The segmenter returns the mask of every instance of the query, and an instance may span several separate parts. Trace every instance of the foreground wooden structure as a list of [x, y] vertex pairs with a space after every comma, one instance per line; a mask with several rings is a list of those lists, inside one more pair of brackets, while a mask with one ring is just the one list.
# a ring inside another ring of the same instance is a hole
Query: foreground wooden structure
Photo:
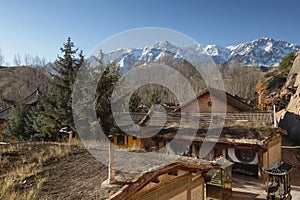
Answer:
[[222, 157], [219, 157], [221, 158], [216, 159], [216, 163], [220, 165], [220, 169], [213, 169], [208, 172], [209, 173], [207, 174], [212, 176], [211, 181], [208, 182], [206, 186], [207, 188], [207, 197], [211, 199], [217, 199], [224, 200], [229, 199], [232, 195], [232, 167], [233, 163], [226, 159]]
[[160, 168], [150, 172], [143, 173], [138, 176], [134, 179], [123, 186], [120, 190], [110, 197], [111, 200], [136, 199], [153, 200], [151, 199], [162, 200], [169, 199], [176, 200], [180, 200], [184, 199], [189, 200], [202, 200], [206, 199], [205, 188], [205, 183], [211, 178], [207, 176], [207, 172], [212, 169], [221, 167], [219, 165], [203, 161], [183, 158], [179, 161], [171, 164], [167, 166]]

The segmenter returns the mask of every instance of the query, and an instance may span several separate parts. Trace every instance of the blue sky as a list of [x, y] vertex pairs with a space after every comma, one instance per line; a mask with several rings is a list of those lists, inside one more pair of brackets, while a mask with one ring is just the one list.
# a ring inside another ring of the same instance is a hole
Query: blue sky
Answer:
[[300, 2], [296, 0], [277, 1], [273, 0], [250, 0], [246, 1], [240, 0], [202, 0], [187, 1], [155, 0], [148, 1], [136, 0], [101, 0], [25, 0], [0, 0], [0, 48], [5, 57], [5, 61], [13, 65], [13, 56], [18, 53], [22, 56], [26, 53], [46, 58], [52, 61], [56, 60], [60, 48], [70, 35], [76, 46], [83, 50], [86, 55], [100, 43], [111, 36], [130, 29], [145, 27], [159, 27], [166, 28], [181, 32], [191, 37], [201, 44], [215, 44], [223, 46], [232, 45], [262, 37], [272, 37], [277, 40], [285, 40], [293, 43], [300, 44], [300, 29], [298, 23]]

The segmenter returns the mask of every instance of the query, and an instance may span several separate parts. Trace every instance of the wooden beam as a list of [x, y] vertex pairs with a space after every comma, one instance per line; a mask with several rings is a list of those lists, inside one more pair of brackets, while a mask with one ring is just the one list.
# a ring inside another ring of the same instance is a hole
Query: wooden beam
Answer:
[[157, 184], [161, 181], [157, 178], [152, 179], [150, 182], [152, 182]]
[[178, 170], [173, 170], [175, 171], [168, 172], [168, 175], [177, 176], [178, 174]]

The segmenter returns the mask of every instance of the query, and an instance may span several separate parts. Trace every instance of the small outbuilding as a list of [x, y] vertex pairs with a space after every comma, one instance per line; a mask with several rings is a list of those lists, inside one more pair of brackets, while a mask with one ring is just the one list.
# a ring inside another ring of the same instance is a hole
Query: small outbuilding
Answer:
[[217, 199], [224, 200], [230, 198], [232, 195], [232, 167], [233, 163], [226, 159], [222, 157], [216, 159], [216, 163], [220, 165], [220, 169], [213, 169], [208, 172], [208, 174], [212, 177], [210, 182], [207, 183], [207, 199]]

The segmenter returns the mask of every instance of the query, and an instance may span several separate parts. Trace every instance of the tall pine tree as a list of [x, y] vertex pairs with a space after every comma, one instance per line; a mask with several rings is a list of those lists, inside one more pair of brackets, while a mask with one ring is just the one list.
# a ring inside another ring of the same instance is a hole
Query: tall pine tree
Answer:
[[30, 106], [25, 104], [22, 102], [18, 102], [11, 110], [11, 117], [8, 122], [6, 126], [6, 133], [5, 131], [4, 136], [7, 140], [14, 139], [19, 141], [23, 141], [28, 140], [31, 138], [31, 132], [26, 130], [28, 126], [26, 125], [27, 114], [30, 110]]
[[38, 132], [42, 133], [46, 139], [52, 140], [56, 140], [58, 136], [60, 128], [66, 127], [67, 130], [76, 132], [75, 129], [72, 112], [72, 91], [74, 82], [76, 78], [77, 73], [80, 67], [84, 61], [84, 57], [81, 50], [78, 54], [78, 49], [74, 49], [74, 45], [70, 38], [68, 38], [66, 43], [64, 43], [61, 49], [61, 56], [59, 56], [53, 68], [54, 72], [52, 75], [53, 81], [51, 92], [42, 96], [40, 102], [41, 106], [37, 116], [36, 117], [38, 121], [36, 124], [37, 133]]
[[105, 69], [97, 86], [96, 95], [96, 101], [95, 108], [97, 117], [104, 133], [104, 134], [108, 135], [113, 133], [116, 129], [116, 127], [114, 123], [111, 106], [112, 102], [111, 99], [113, 91], [114, 88], [120, 77], [120, 68], [116, 64], [112, 64]]
[[137, 92], [138, 91], [135, 91], [130, 98], [129, 103], [129, 111], [133, 113], [137, 113], [142, 111], [140, 107], [139, 107], [141, 103], [142, 98], [141, 98]]

